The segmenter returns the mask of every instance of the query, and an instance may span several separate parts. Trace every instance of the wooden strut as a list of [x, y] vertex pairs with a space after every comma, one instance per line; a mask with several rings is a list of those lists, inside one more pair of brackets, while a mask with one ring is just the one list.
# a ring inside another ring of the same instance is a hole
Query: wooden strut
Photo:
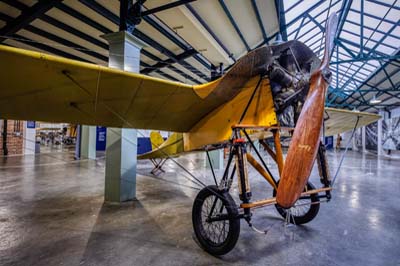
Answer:
[[263, 141], [265, 140], [260, 140], [259, 143], [263, 146], [264, 150], [268, 152], [268, 153], [275, 162], [277, 161], [275, 152], [270, 148], [268, 144]]
[[[240, 206], [240, 208], [248, 208], [263, 207], [276, 204], [276, 198], [274, 197], [272, 198], [270, 198], [252, 202], [248, 203], [242, 203]], [[306, 196], [322, 192], [331, 191], [332, 189], [332, 187], [325, 187], [327, 188], [322, 188], [311, 190], [301, 193], [301, 196]]]
[[232, 129], [249, 129], [260, 130], [269, 131], [278, 130], [291, 132], [295, 129], [291, 127], [269, 126], [259, 125], [245, 124], [236, 124], [232, 126]]
[[277, 189], [277, 187], [271, 176], [268, 173], [256, 160], [250, 153], [246, 153], [247, 159], [248, 162], [259, 172], [261, 176], [263, 176], [268, 183], [274, 188]]
[[279, 172], [279, 174], [281, 177], [284, 166], [284, 161], [282, 148], [280, 140], [280, 134], [278, 130], [272, 130], [273, 135], [274, 139], [275, 149], [276, 160], [275, 160], [278, 166]]

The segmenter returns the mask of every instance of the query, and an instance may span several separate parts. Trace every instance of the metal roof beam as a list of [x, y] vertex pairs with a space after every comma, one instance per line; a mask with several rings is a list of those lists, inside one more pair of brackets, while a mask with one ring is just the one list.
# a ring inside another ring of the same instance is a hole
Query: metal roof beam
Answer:
[[24, 9], [28, 8], [30, 7], [25, 4], [21, 2], [13, 0], [1, 0], [1, 2], [3, 2], [10, 6], [15, 7], [17, 9], [23, 10]]
[[[393, 87], [392, 89], [381, 89], [377, 87], [387, 80], [384, 78], [374, 85], [369, 85], [371, 84], [366, 83], [362, 86], [366, 86], [372, 89], [362, 90], [361, 87], [359, 89], [355, 89], [353, 94], [357, 93], [362, 94], [362, 93], [367, 94], [373, 92], [378, 92], [382, 93], [387, 94], [393, 97], [398, 98], [398, 96], [396, 95], [391, 94], [390, 92], [397, 92], [399, 91], [397, 87]], [[343, 94], [345, 93], [341, 92], [337, 87], [329, 92], [329, 94], [335, 94], [335, 96], [333, 99], [329, 99], [329, 104], [333, 104], [333, 100], [334, 100], [338, 97], [344, 98], [348, 97], [348, 94]], [[355, 100], [359, 101], [351, 95], [350, 98], [354, 100]], [[352, 101], [351, 104], [352, 104], [356, 101]], [[397, 73], [398, 72], [394, 71], [393, 73]], [[354, 82], [354, 78], [352, 81]]]
[[[317, 1], [317, 3], [312, 6], [305, 11], [289, 22], [287, 23], [286, 27], [290, 27], [293, 24], [297, 22], [297, 20], [301, 19], [304, 15], [310, 13], [310, 12], [318, 7], [326, 1]], [[326, 9], [322, 11], [317, 15], [314, 17], [317, 17], [322, 13], [326, 11], [328, 9]], [[334, 5], [338, 2], [341, 0], [339, 0], [332, 5]], [[289, 11], [288, 9], [287, 13]], [[289, 35], [290, 36], [292, 33]], [[301, 0], [300, 2], [302, 2]]]
[[31, 25], [26, 25], [25, 29], [33, 33], [48, 39], [55, 42], [59, 43], [64, 46], [78, 51], [80, 52], [96, 58], [103, 61], [108, 62], [108, 57], [91, 50], [87, 49], [84, 47], [74, 43], [70, 41], [53, 34], [50, 33]]
[[192, 2], [197, 1], [195, 0], [180, 0], [178, 1], [177, 1], [170, 3], [154, 8], [144, 11], [141, 14], [142, 17], [152, 14], [162, 11], [172, 8]]
[[[384, 104], [383, 103], [388, 101], [392, 99], [392, 97], [388, 97], [384, 99], [383, 99], [380, 104], [375, 104], [374, 106], [381, 107], [379, 108], [386, 107], [393, 107], [392, 109], [398, 106], [400, 106], [400, 103]], [[359, 111], [363, 111], [367, 110], [373, 106], [370, 106], [365, 108]], [[400, 94], [397, 94], [398, 97]], [[377, 109], [376, 107], [375, 109]]]
[[[387, 7], [391, 7], [391, 5], [387, 3], [383, 2], [385, 1], [368, 0], [368, 2], [374, 3], [378, 5]], [[400, 11], [400, 7], [394, 6], [393, 7], [393, 8]]]
[[385, 56], [377, 56], [359, 57], [360, 56], [356, 57], [352, 58], [353, 59], [335, 61], [330, 63], [331, 65], [348, 63], [353, 62], [359, 62], [375, 60], [379, 61], [388, 60], [396, 60], [400, 59], [400, 55], [396, 55], [390, 56], [392, 55], [389, 55]]
[[109, 46], [105, 43], [81, 31], [77, 30], [77, 29], [47, 15], [43, 15], [40, 19], [67, 32], [68, 32], [86, 41], [102, 48], [108, 51], [109, 50]]
[[[353, 94], [359, 91], [363, 91], [359, 89], [363, 88], [362, 87], [362, 86], [367, 85], [369, 87], [373, 88], [377, 91], [383, 93], [385, 93], [393, 97], [400, 99], [400, 97], [397, 96], [391, 93], [387, 90], [382, 89], [378, 88], [378, 86], [385, 82], [388, 79], [384, 78], [372, 86], [367, 84], [367, 83], [359, 87]], [[397, 73], [397, 71], [394, 71], [394, 73]], [[394, 87], [395, 91], [397, 88]], [[351, 103], [355, 102], [353, 101], [349, 103]], [[347, 101], [347, 99], [344, 101], [343, 102]]]
[[0, 20], [8, 22], [6, 21], [10, 21], [8, 19], [9, 17], [11, 21], [13, 18], [8, 16], [8, 15], [5, 14], [0, 12]]
[[[170, 65], [166, 67], [170, 69], [173, 71], [183, 77], [192, 81], [193, 82], [198, 84], [201, 83], [200, 81], [187, 74], [186, 73], [171, 65]], [[143, 49], [142, 48], [141, 52], [143, 55], [153, 60], [154, 61], [160, 62], [162, 61], [161, 58], [158, 57]]]
[[[153, 39], [136, 28], [132, 33], [132, 34], [162, 53], [166, 55], [172, 59], [177, 62], [176, 55], [172, 52], [157, 42]], [[78, 0], [83, 4], [100, 14], [115, 24], [119, 26], [119, 18], [109, 10], [98, 3], [94, 1], [84, 0]], [[209, 80], [209, 78], [201, 72], [183, 60], [183, 61], [179, 62], [182, 65], [194, 74], [206, 80]]]
[[38, 18], [49, 10], [54, 7], [57, 2], [61, 2], [63, 0], [43, 0], [38, 2], [28, 9], [22, 12], [19, 16], [8, 23], [0, 30], [0, 42], [3, 42], [6, 38], [3, 36], [8, 36], [18, 32], [20, 30], [31, 23], [33, 21]]
[[355, 52], [343, 44], [340, 40], [341, 39], [336, 39], [335, 42], [338, 46], [339, 47], [343, 48], [352, 58], [356, 57], [357, 56], [353, 53]]
[[[340, 39], [336, 39], [336, 42], [341, 42], [342, 44], [346, 44], [356, 47], [360, 46], [358, 44], [353, 42], [346, 39], [338, 38]], [[373, 53], [372, 52], [377, 55], [382, 56], [386, 56], [387, 54], [377, 51], [373, 48], [363, 47], [365, 48], [363, 49], [369, 53]], [[347, 48], [349, 49], [354, 52], [356, 52], [348, 47]]]
[[[390, 77], [387, 73], [383, 67], [383, 70], [386, 74], [387, 75], [386, 78], [381, 79], [380, 81], [373, 86], [366, 84], [369, 87], [375, 89], [375, 92], [380, 92], [378, 93], [386, 94], [392, 97], [394, 97], [398, 99], [400, 99], [397, 95], [396, 95], [389, 92], [393, 90], [380, 89], [378, 86], [385, 82], [388, 78], [390, 81]], [[390, 82], [394, 91], [396, 91], [399, 89], [391, 82]], [[393, 74], [397, 73], [397, 71], [395, 71], [391, 74]], [[357, 90], [360, 91], [364, 91], [362, 90]], [[352, 103], [355, 101], [351, 102]]]
[[62, 3], [60, 3], [56, 5], [56, 9], [57, 8], [69, 15], [81, 21], [99, 31], [105, 34], [108, 34], [113, 32], [108, 28], [100, 24], [95, 21], [84, 15], [72, 8]]
[[325, 30], [325, 29], [318, 21], [317, 22], [315, 18], [308, 14], [306, 16], [322, 31], [320, 32], [324, 32]]
[[[44, 31], [36, 27], [31, 25], [27, 25], [24, 29], [38, 35], [58, 43], [69, 48], [71, 48], [103, 61], [108, 62], [108, 57], [87, 49], [81, 46], [60, 37], [50, 33]], [[31, 46], [41, 49], [46, 48], [49, 52], [69, 58], [82, 61], [89, 62], [90, 61], [77, 56], [72, 56], [71, 54], [64, 52], [63, 53], [58, 49], [47, 49], [52, 46], [43, 44], [22, 36], [13, 34], [9, 37], [14, 38], [18, 38], [15, 40], [27, 43]], [[5, 20], [9, 22], [13, 21], [13, 18], [1, 13], [0, 16], [2, 16]]]
[[337, 39], [339, 37], [344, 25], [351, 7], [353, 0], [348, 0], [350, 1], [343, 1], [342, 7], [341, 9], [342, 11], [339, 17], [338, 22], [338, 27], [335, 35], [335, 39]]
[[[381, 67], [380, 69], [375, 71], [374, 74], [370, 75], [370, 77], [363, 81], [355, 80], [353, 76], [351, 77], [350, 77], [345, 73], [339, 72], [339, 74], [343, 76], [350, 78], [347, 80], [347, 81], [342, 87], [341, 85], [342, 88], [348, 84], [348, 82], [354, 81], [354, 80], [361, 83], [358, 87], [359, 88], [354, 89], [351, 94], [348, 94], [344, 97], [351, 97], [355, 93], [359, 91], [361, 91], [362, 86], [367, 86], [371, 88], [375, 88], [385, 81], [385, 79], [380, 80], [379, 82], [373, 85], [368, 84], [368, 83], [372, 78], [373, 77], [381, 71]], [[335, 97], [330, 100], [329, 103], [333, 103], [333, 101], [335, 101], [338, 95], [336, 93]], [[337, 88], [336, 88], [332, 91], [330, 93], [334, 92], [340, 89], [339, 86], [339, 84], [336, 84]], [[343, 102], [347, 100], [346, 98], [342, 98], [345, 100]]]
[[[341, 9], [340, 8], [341, 12], [338, 19], [338, 26], [335, 35], [335, 39], [337, 39], [339, 38], [345, 22], [346, 22], [347, 17], [352, 4], [353, 0], [349, 0], [347, 1], [343, 1]], [[334, 49], [335, 48], [337, 43], [335, 41], [334, 44], [330, 57], [332, 56]]]
[[275, 3], [275, 7], [278, 20], [279, 28], [280, 34], [281, 32], [282, 38], [285, 42], [286, 41], [288, 40], [287, 29], [288, 25], [286, 23], [285, 13], [283, 0], [275, 0], [274, 3]]
[[[368, 56], [372, 54], [370, 53], [375, 53], [376, 55], [376, 48], [385, 40], [386, 36], [385, 36], [379, 40], [369, 51], [367, 55]], [[391, 34], [392, 31], [395, 30], [398, 25], [400, 25], [400, 19], [395, 25], [394, 23], [390, 29], [389, 29], [387, 33], [390, 34]], [[387, 16], [391, 9], [389, 9], [385, 14], [382, 19], [378, 24], [376, 27], [377, 28], [380, 26], [383, 21], [383, 19]], [[370, 77], [374, 76], [377, 72], [378, 73], [381, 68], [377, 68], [377, 69]], [[357, 72], [368, 62], [363, 62], [359, 69], [355, 74], [359, 73]], [[344, 85], [345, 86], [347, 85], [350, 80], [348, 79]], [[345, 102], [349, 97], [346, 97], [341, 103]], [[355, 89], [350, 95], [350, 96], [354, 94], [356, 91]], [[365, 83], [367, 83], [369, 79], [368, 77]], [[357, 47], [357, 44], [352, 44], [356, 47]], [[351, 63], [351, 64], [348, 69], [351, 67], [350, 66], [354, 63]], [[363, 85], [361, 84], [359, 88]], [[372, 37], [370, 37], [367, 41], [371, 38]], [[340, 81], [344, 79], [342, 77], [342, 79]], [[347, 73], [348, 70], [345, 72]], [[332, 99], [335, 100], [336, 98]], [[394, 5], [393, 3], [392, 7]]]
[[361, 104], [370, 106], [370, 107], [375, 109], [378, 110], [376, 107], [372, 106], [364, 99], [364, 101], [356, 98], [353, 96], [350, 97], [355, 100], [351, 103], [337, 104], [339, 103], [326, 103], [325, 107], [326, 106], [331, 107], [349, 107], [356, 108], [355, 104], [354, 106], [353, 104], [355, 101], [359, 102]]
[[257, 6], [256, 0], [251, 0], [253, 10], [256, 15], [256, 18], [258, 23], [263, 36], [263, 40], [268, 44], [268, 37], [260, 15], [259, 10]]
[[[174, 77], [164, 72], [159, 69], [155, 69], [157, 70], [153, 71], [160, 75], [164, 77], [173, 81], [180, 82], [181, 82], [181, 81]], [[144, 62], [140, 62], [140, 66], [144, 68], [148, 68], [152, 66]], [[142, 73], [142, 70], [141, 71]]]
[[233, 54], [223, 43], [218, 37], [211, 29], [208, 25], [195, 10], [190, 4], [187, 4], [186, 7], [197, 20], [206, 30], [218, 44], [224, 51], [228, 56], [230, 58], [235, 62], [236, 62], [236, 60], [233, 55]]
[[[179, 47], [185, 51], [189, 50], [190, 49], [194, 49], [192, 46], [185, 41], [181, 41], [170, 32], [163, 27], [152, 18], [150, 17], [144, 17], [144, 20], [166, 37]], [[207, 69], [210, 69], [211, 65], [211, 64], [202, 59], [198, 54], [199, 53], [197, 53], [193, 55], [193, 59], [194, 58]], [[203, 79], [208, 80], [205, 76], [201, 76]]]
[[[372, 52], [376, 50], [376, 49], [380, 44], [381, 43], [384, 41], [385, 37], [383, 37], [379, 42], [374, 45], [375, 46], [371, 48], [371, 49], [367, 55], [369, 56]], [[396, 30], [397, 24], [394, 24], [388, 31], [388, 33], [391, 33], [395, 28]], [[360, 67], [360, 69], [365, 65], [365, 61]], [[365, 83], [366, 83], [370, 80], [368, 78]], [[399, 54], [399, 50], [396, 54], [397, 55]], [[399, 25], [400, 23], [400, 19], [398, 23]], [[376, 74], [372, 74], [373, 77]], [[377, 27], [380, 25], [379, 23]], [[379, 70], [382, 68], [378, 68]], [[374, 72], [377, 73], [377, 72], [378, 71]], [[346, 100], [345, 98], [344, 102]]]
[[[389, 81], [393, 89], [397, 88], [396, 87], [391, 78], [391, 77], [387, 72], [385, 68], [383, 68], [383, 73], [384, 71], [385, 75]], [[382, 63], [379, 64], [382, 66]]]
[[[393, 35], [391, 34], [386, 34], [388, 33], [378, 29], [375, 29], [366, 25], [364, 25], [364, 29], [371, 30], [369, 31], [374, 31], [374, 30], [378, 33], [386, 35], [389, 37], [390, 37], [400, 40], [400, 36]], [[361, 27], [362, 26], [358, 23], [350, 20], [347, 20], [346, 23], [353, 24], [353, 25]]]
[[[383, 18], [369, 13], [365, 13], [364, 11], [364, 15], [371, 18], [391, 24], [395, 24], [398, 22], [389, 19]], [[349, 10], [358, 14], [362, 14], [360, 13], [362, 12], [355, 9], [351, 9]], [[389, 10], [393, 8], [395, 6], [393, 5]]]
[[242, 33], [239, 28], [230, 12], [225, 3], [224, 0], [218, 0], [220, 5], [224, 11], [232, 25], [239, 36], [241, 40], [245, 46], [247, 50], [248, 51], [252, 50], [251, 49], [244, 37]]
[[303, 2], [303, 0], [299, 0], [298, 2], [293, 5], [285, 11], [286, 13], [289, 12], [297, 6]]
[[51, 46], [42, 43], [36, 42], [32, 40], [17, 34], [13, 34], [11, 37], [15, 38], [16, 41], [21, 42], [33, 47], [37, 48], [41, 50], [47, 51], [53, 54], [63, 57], [75, 60], [91, 63], [91, 62], [87, 60], [82, 58], [57, 49]]
[[[303, 17], [308, 17], [308, 13], [305, 12], [303, 13], [287, 25], [287, 27], [294, 23], [299, 19]], [[329, 8], [328, 6], [327, 8], [326, 8], [318, 13], [319, 14], [314, 15], [314, 19], [318, 18], [318, 17], [326, 12]], [[314, 30], [315, 27], [313, 27], [311, 28], [300, 36], [297, 38], [301, 38], [313, 30]], [[301, 26], [307, 26], [308, 24], [314, 22], [310, 19]], [[297, 31], [293, 31], [287, 35], [289, 37], [295, 33]], [[337, 3], [341, 1], [342, 0], [337, 0], [336, 2], [331, 5], [336, 5]], [[322, 1], [318, 3], [320, 4], [324, 2], [325, 1]], [[317, 7], [320, 5], [313, 5]], [[307, 9], [310, 10], [309, 12], [313, 10]]]
[[[142, 70], [141, 73], [143, 74], [147, 74], [152, 72], [160, 68], [165, 67], [174, 63], [176, 63], [177, 62], [171, 59], [168, 59], [157, 63], [156, 64]], [[187, 58], [192, 56], [197, 53], [197, 51], [193, 49], [189, 50], [188, 50], [176, 56], [177, 61], [179, 62]]]
[[[91, 19], [71, 8], [62, 3], [61, 3], [56, 7], [58, 8], [64, 12], [68, 13], [68, 14], [77, 19], [83, 21], [83, 22], [105, 34], [111, 33], [112, 31], [95, 21]], [[180, 75], [190, 80], [195, 83], [201, 83], [200, 81], [190, 76], [189, 76], [176, 68], [172, 66], [167, 67], [169, 68]], [[142, 49], [141, 53], [155, 61], [162, 61], [161, 59], [155, 56], [149, 52], [143, 49]], [[158, 43], [154, 43], [154, 48], [157, 49], [162, 53], [164, 53], [164, 47], [160, 45], [161, 46], [157, 46]], [[148, 44], [151, 41], [146, 39]], [[143, 37], [148, 37], [145, 35], [143, 35]], [[165, 75], [162, 76], [166, 77]]]
[[[44, 21], [63, 30], [91, 43], [100, 47], [108, 51], [108, 45], [105, 43], [87, 34], [80, 31], [75, 28], [64, 23], [52, 17], [45, 14], [39, 18], [39, 19]], [[11, 0], [1, 0], [4, 2], [13, 7], [23, 11], [29, 9], [29, 6], [23, 3], [17, 1]]]
[[[357, 34], [351, 31], [350, 31], [343, 29], [342, 32], [344, 32], [353, 36], [356, 38], [360, 37], [361, 36]], [[397, 49], [397, 47], [390, 45], [387, 43], [381, 43], [382, 46], [385, 46], [392, 49]], [[370, 37], [371, 38], [367, 39], [369, 42], [373, 43], [377, 43], [378, 41], [373, 39]], [[361, 50], [363, 50], [365, 48], [365, 44], [361, 49], [360, 45], [362, 44], [360, 43], [359, 42], [358, 47], [360, 47], [360, 51]], [[359, 52], [361, 55], [361, 51]]]
[[[176, 45], [185, 51], [189, 49], [195, 49], [181, 37], [171, 30], [167, 30], [170, 28], [166, 25], [162, 25], [155, 20], [156, 17], [153, 18], [146, 13], [148, 11], [138, 11], [141, 12], [135, 15], [139, 16], [136, 21], [130, 22], [135, 24], [130, 26], [130, 31], [133, 31], [136, 25], [140, 23], [140, 19], [142, 18], [148, 23], [171, 41]], [[212, 64], [203, 59], [203, 56], [199, 56], [201, 55], [197, 53], [192, 56], [200, 63], [209, 70]], [[97, 12], [107, 12], [108, 10], [102, 6], [96, 3], [91, 4], [95, 7]], [[172, 3], [165, 5], [167, 6], [171, 5], [176, 4], [175, 6], [182, 5], [196, 0], [188, 1], [183, 0]], [[79, 0], [88, 6], [90, 0]], [[124, 3], [123, 7], [127, 9], [129, 8], [125, 6], [129, 3]], [[126, 30], [126, 26], [122, 26], [122, 30]], [[141, 0], [141, 5], [147, 0]], [[123, 23], [129, 22], [129, 17]], [[127, 12], [123, 12], [123, 13], [127, 15]], [[139, 3], [138, 0], [135, 5]], [[121, 24], [120, 29], [121, 31]], [[179, 5], [177, 3], [179, 2]]]
[[294, 37], [294, 40], [297, 40], [299, 34], [301, 29], [302, 29], [304, 23], [306, 18], [308, 17], [305, 15], [304, 15], [298, 28], [297, 27], [296, 33]]

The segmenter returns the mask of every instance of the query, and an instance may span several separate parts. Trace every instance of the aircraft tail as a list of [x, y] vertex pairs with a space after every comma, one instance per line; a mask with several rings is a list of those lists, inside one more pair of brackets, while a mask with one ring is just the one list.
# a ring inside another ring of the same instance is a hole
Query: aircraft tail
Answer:
[[153, 133], [155, 134], [150, 133], [150, 137], [152, 144], [152, 151], [142, 154], [138, 155], [138, 160], [148, 159], [152, 159], [172, 157], [176, 156], [184, 151], [183, 134], [181, 133], [172, 133], [166, 141], [164, 141], [158, 132]]
[[159, 131], [151, 131], [150, 134], [150, 139], [152, 150], [155, 150], [161, 146], [164, 142], [164, 140], [162, 136]]

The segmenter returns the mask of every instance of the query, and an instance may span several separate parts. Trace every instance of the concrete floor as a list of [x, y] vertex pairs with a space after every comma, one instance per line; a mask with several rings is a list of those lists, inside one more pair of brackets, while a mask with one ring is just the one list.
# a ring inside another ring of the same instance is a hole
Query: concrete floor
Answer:
[[[26, 156], [0, 158], [0, 265], [243, 265], [400, 265], [400, 161], [377, 160], [375, 156], [349, 152], [337, 181], [331, 203], [322, 203], [319, 215], [312, 222], [304, 226], [283, 227], [283, 222], [273, 207], [255, 210], [254, 225], [261, 229], [271, 228], [266, 236], [253, 232], [242, 220], [241, 234], [236, 248], [228, 254], [219, 258], [211, 256], [200, 249], [194, 240], [191, 222], [191, 206], [197, 191], [194, 184], [188, 181], [189, 176], [170, 161], [165, 166], [167, 173], [159, 178], [148, 174], [151, 168], [149, 162], [140, 162], [138, 166], [137, 201], [121, 206], [103, 205], [104, 175], [104, 160], [73, 161], [73, 153], [66, 152]], [[203, 167], [203, 155], [191, 155], [177, 159], [197, 176], [211, 185], [210, 175]], [[252, 175], [252, 181], [254, 197], [259, 199], [269, 197], [272, 191], [259, 176]], [[338, 163], [339, 154], [330, 151], [331, 171]], [[315, 168], [311, 180], [320, 186]], [[271, 166], [275, 174], [277, 169]]]

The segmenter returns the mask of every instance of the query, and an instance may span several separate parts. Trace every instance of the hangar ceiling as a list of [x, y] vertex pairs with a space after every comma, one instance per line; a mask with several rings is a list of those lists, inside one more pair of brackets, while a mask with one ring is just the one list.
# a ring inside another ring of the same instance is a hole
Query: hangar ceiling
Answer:
[[[142, 12], [154, 12], [154, 8], [177, 2], [181, 5], [144, 16], [141, 23], [133, 30], [133, 34], [148, 44], [143, 51], [141, 59], [141, 72], [149, 75], [187, 83], [203, 83], [209, 81], [211, 70], [222, 64], [226, 70], [238, 59], [251, 50], [274, 41], [279, 31], [284, 40], [298, 39], [311, 47], [314, 51], [322, 56], [323, 45], [321, 39], [323, 35], [326, 19], [331, 12], [337, 11], [340, 21], [331, 66], [333, 77], [326, 102], [328, 106], [377, 112], [380, 108], [390, 109], [400, 104], [400, 50], [400, 4], [398, 0], [366, 0], [362, 1], [340, 0], [310, 0], [306, 1], [296, 0], [179, 0], [149, 0], [144, 3]], [[53, 54], [103, 65], [107, 65], [108, 57], [108, 45], [101, 35], [119, 30], [119, 0], [0, 0], [0, 41], [4, 44]], [[379, 99], [380, 103], [372, 103], [371, 99]]]

